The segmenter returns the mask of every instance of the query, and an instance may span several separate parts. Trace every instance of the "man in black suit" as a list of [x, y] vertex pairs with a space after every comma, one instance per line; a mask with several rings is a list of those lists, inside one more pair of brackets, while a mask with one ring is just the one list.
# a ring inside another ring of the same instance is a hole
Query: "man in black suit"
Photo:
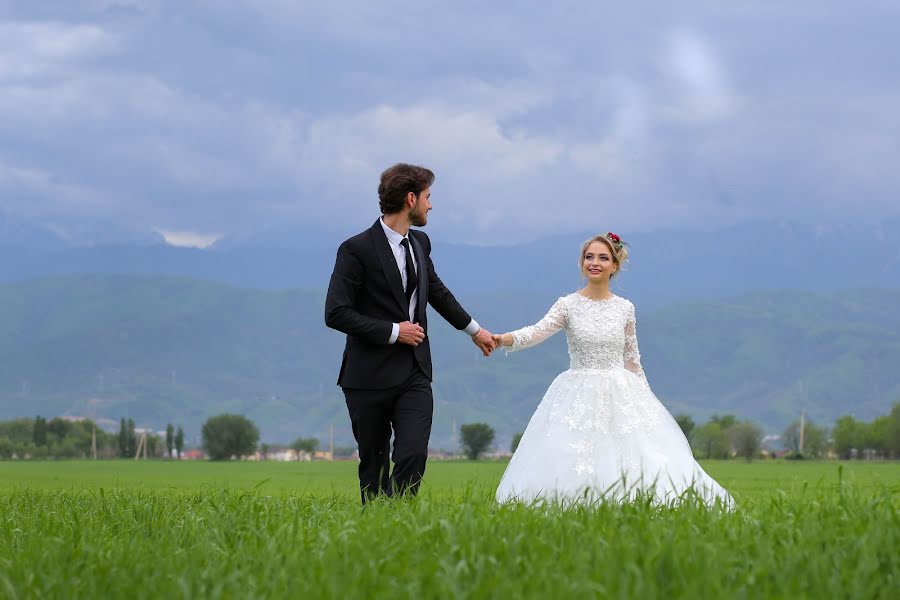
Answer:
[[[337, 385], [342, 387], [360, 454], [359, 477], [363, 504], [377, 495], [416, 494], [425, 469], [433, 412], [432, 371], [426, 310], [426, 302], [456, 329], [465, 331], [486, 357], [495, 348], [491, 334], [470, 317], [436, 274], [430, 255], [432, 245], [426, 233], [409, 228], [425, 226], [430, 208], [430, 190], [435, 174], [423, 167], [399, 163], [383, 171], [378, 191], [382, 216], [370, 228], [340, 244], [326, 299], [325, 325], [348, 335]], [[390, 472], [390, 444], [392, 429], [394, 434], [393, 456], [394, 470]]]

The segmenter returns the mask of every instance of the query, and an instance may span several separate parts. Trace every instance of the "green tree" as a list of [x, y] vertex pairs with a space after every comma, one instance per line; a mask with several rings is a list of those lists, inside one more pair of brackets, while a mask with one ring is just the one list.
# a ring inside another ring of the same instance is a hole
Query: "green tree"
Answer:
[[126, 423], [126, 457], [134, 457], [137, 451], [137, 441], [136, 428], [134, 420], [129, 418]]
[[16, 445], [8, 438], [4, 436], [0, 436], [0, 458], [5, 459], [11, 458], [14, 453], [16, 453]]
[[730, 447], [726, 433], [720, 425], [716, 422], [712, 421], [696, 429], [692, 438], [692, 447], [697, 454], [702, 458], [713, 459], [722, 459], [730, 457]]
[[[94, 422], [88, 419], [76, 422], [72, 422], [68, 424], [67, 432], [61, 442], [71, 442], [71, 446], [74, 450], [71, 456], [80, 457], [86, 457], [90, 454], [92, 433], [96, 426]], [[98, 450], [102, 446], [103, 438], [102, 431], [98, 436]]]
[[523, 432], [518, 432], [513, 436], [510, 449], [513, 454], [517, 449], [523, 435]]
[[55, 417], [46, 424], [46, 430], [48, 437], [48, 444], [54, 441], [59, 442], [65, 440], [72, 431], [74, 427], [74, 423], [59, 417]]
[[463, 424], [460, 430], [461, 434], [461, 442], [466, 456], [471, 460], [477, 460], [482, 453], [492, 445], [495, 434], [494, 430], [487, 423], [474, 423], [472, 424]]
[[[818, 458], [823, 456], [827, 449], [827, 432], [824, 428], [817, 426], [812, 420], [804, 421], [803, 442], [802, 455], [809, 457]], [[785, 449], [795, 454], [801, 454], [800, 443], [800, 420], [795, 420], [788, 426], [782, 434], [782, 442]]]
[[857, 421], [852, 416], [842, 416], [836, 422], [832, 434], [835, 450], [840, 458], [846, 459], [851, 458], [852, 450], [862, 450], [864, 430], [863, 424]]
[[259, 440], [259, 432], [254, 423], [242, 415], [230, 414], [223, 414], [208, 418], [202, 429], [202, 444], [207, 453], [212, 460], [225, 460], [250, 454], [255, 451]]
[[684, 414], [680, 414], [675, 417], [676, 422], [679, 426], [687, 439], [690, 441], [691, 437], [696, 425], [694, 421], [690, 416]]
[[889, 419], [887, 437], [887, 447], [890, 454], [894, 458], [900, 458], [900, 402], [894, 404], [891, 411], [888, 416]]
[[174, 428], [172, 424], [168, 422], [166, 429], [166, 446], [169, 458], [173, 457], [174, 441]]
[[720, 426], [720, 428], [724, 431], [734, 425], [738, 422], [736, 416], [732, 414], [728, 414], [724, 415], [713, 414], [710, 419], [710, 423], [714, 423]]
[[120, 421], [120, 428], [118, 436], [118, 453], [119, 457], [128, 457], [127, 425], [124, 416]]
[[291, 448], [298, 452], [304, 452], [312, 454], [319, 448], [319, 439], [310, 437], [310, 438], [299, 437], [292, 443]]
[[737, 456], [745, 458], [747, 462], [751, 462], [753, 458], [758, 456], [762, 445], [763, 431], [758, 425], [750, 421], [744, 421], [731, 426], [728, 430], [727, 435], [731, 445]]
[[161, 443], [161, 439], [157, 436], [152, 434], [147, 434], [146, 440], [147, 448], [147, 452], [148, 456], [153, 457], [157, 456], [158, 451], [161, 451], [160, 447]]
[[35, 419], [33, 429], [33, 442], [36, 447], [47, 446], [47, 420], [39, 415]]
[[57, 458], [70, 458], [83, 457], [83, 453], [79, 451], [73, 439], [69, 438], [63, 438], [61, 439], [55, 438], [50, 442], [48, 455]]
[[[32, 420], [28, 418], [22, 418], [0, 422], [0, 435], [7, 437], [14, 446], [21, 447], [33, 442], [33, 428], [34, 424]], [[17, 450], [16, 453], [23, 453]]]
[[823, 427], [821, 427], [812, 422], [807, 422], [804, 435], [804, 454], [814, 458], [820, 458], [826, 455], [828, 448], [828, 431]]
[[864, 443], [865, 447], [875, 450], [879, 455], [887, 455], [889, 451], [890, 416], [881, 416], [874, 419], [872, 423], [867, 427]]
[[174, 440], [174, 443], [178, 459], [182, 458], [181, 457], [184, 446], [184, 433], [183, 429], [180, 425], [177, 429]]

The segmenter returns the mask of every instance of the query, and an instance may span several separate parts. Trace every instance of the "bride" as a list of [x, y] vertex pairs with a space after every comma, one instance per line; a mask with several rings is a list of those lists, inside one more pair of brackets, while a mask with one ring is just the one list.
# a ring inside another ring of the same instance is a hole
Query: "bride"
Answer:
[[695, 462], [689, 445], [678, 424], [653, 394], [640, 363], [633, 303], [610, 292], [609, 283], [627, 257], [626, 244], [615, 234], [609, 233], [588, 239], [581, 248], [581, 269], [588, 282], [583, 289], [559, 299], [537, 324], [494, 336], [495, 345], [517, 351], [536, 345], [563, 329], [566, 333], [571, 367], [556, 377], [534, 413], [501, 480], [496, 496], [498, 502], [547, 500], [567, 502], [595, 501], [602, 498], [620, 501], [651, 495], [656, 503], [675, 503], [690, 488], [707, 504], [733, 505], [732, 497]]

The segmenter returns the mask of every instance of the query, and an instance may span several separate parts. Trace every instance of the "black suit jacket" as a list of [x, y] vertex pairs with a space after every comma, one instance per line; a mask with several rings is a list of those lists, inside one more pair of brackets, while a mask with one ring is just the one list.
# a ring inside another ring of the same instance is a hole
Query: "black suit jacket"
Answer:
[[410, 230], [408, 236], [416, 260], [418, 295], [415, 319], [425, 330], [425, 340], [414, 348], [399, 342], [388, 344], [393, 324], [409, 320], [408, 308], [397, 263], [380, 221], [376, 221], [371, 228], [343, 242], [338, 251], [326, 298], [325, 321], [327, 326], [348, 335], [337, 385], [355, 389], [383, 389], [400, 385], [417, 365], [430, 380], [432, 371], [426, 309], [427, 302], [456, 329], [464, 329], [472, 319], [436, 274], [430, 255], [431, 245], [428, 236], [422, 231]]

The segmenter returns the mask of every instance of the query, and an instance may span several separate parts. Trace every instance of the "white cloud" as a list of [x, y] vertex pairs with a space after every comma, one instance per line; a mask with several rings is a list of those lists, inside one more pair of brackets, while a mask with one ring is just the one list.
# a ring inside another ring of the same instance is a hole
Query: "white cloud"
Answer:
[[90, 57], [110, 52], [116, 45], [116, 37], [98, 26], [90, 24], [75, 25], [52, 22], [0, 22], [0, 80], [17, 80], [51, 76], [65, 77], [65, 68]]
[[726, 83], [723, 67], [708, 41], [694, 33], [682, 30], [671, 33], [666, 43], [662, 58], [664, 72], [670, 77], [674, 85], [671, 91], [671, 99], [674, 103], [665, 108], [670, 118], [698, 121], [717, 119], [726, 116], [732, 108], [734, 101]]
[[[631, 230], [682, 224], [722, 224], [770, 215], [813, 221], [842, 218], [842, 204], [852, 197], [857, 215], [896, 216], [900, 129], [894, 108], [900, 87], [884, 58], [899, 47], [884, 25], [886, 14], [829, 5], [819, 8], [819, 18], [808, 23], [803, 11], [728, 4], [709, 10], [660, 3], [653, 11], [582, 3], [576, 15], [547, 4], [479, 5], [479, 10], [451, 5], [266, 2], [147, 3], [95, 0], [83, 3], [16, 3], [0, 32], [0, 208], [28, 199], [29, 215], [83, 214], [86, 219], [111, 219], [171, 231], [246, 232], [291, 222], [328, 227], [347, 220], [368, 221], [376, 208], [374, 193], [380, 171], [397, 160], [426, 164], [436, 170], [436, 221], [450, 239], [511, 241], [581, 227], [585, 221], [614, 219]], [[845, 12], [866, 35], [837, 51], [831, 42]], [[811, 29], [802, 51], [789, 52], [797, 23]]]
[[301, 181], [330, 181], [335, 174], [352, 177], [355, 170], [366, 178], [399, 160], [463, 167], [475, 178], [487, 178], [502, 182], [555, 161], [564, 147], [558, 142], [517, 130], [506, 131], [496, 118], [487, 112], [454, 109], [445, 106], [421, 104], [404, 107], [380, 105], [356, 113], [315, 118], [299, 113], [279, 114], [271, 108], [255, 106], [252, 111], [269, 149], [269, 156]]
[[161, 229], [155, 229], [164, 239], [167, 244], [178, 247], [207, 248], [223, 237], [221, 233], [203, 233], [191, 231], [176, 231]]
[[50, 172], [39, 169], [5, 164], [0, 161], [0, 193], [18, 214], [40, 217], [50, 217], [61, 214], [69, 216], [82, 212], [111, 211], [115, 208], [112, 199], [91, 188], [72, 182]]

